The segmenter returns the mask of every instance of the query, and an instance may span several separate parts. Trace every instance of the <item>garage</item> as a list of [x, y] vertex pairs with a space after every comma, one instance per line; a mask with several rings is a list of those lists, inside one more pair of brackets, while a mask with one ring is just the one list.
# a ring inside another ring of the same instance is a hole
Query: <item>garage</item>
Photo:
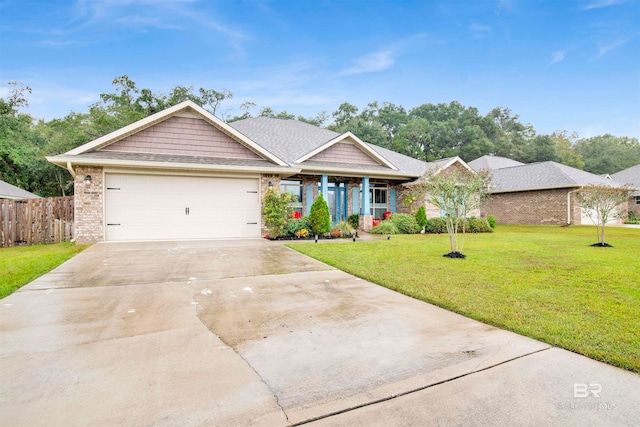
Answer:
[[235, 178], [114, 173], [106, 173], [104, 189], [105, 199], [105, 241], [214, 239], [225, 238], [260, 238], [260, 221], [259, 182], [258, 178]]

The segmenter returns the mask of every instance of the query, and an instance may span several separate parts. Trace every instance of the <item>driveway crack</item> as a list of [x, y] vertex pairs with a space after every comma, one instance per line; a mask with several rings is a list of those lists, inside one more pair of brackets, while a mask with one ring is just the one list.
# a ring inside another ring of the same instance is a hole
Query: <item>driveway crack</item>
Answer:
[[212, 330], [203, 322], [198, 314], [198, 303], [196, 299], [197, 293], [194, 292], [192, 299], [194, 303], [194, 314], [197, 319], [204, 327], [210, 333], [214, 335], [244, 361], [258, 377], [260, 380], [267, 388], [275, 400], [276, 404], [286, 418], [287, 425], [291, 425], [288, 414], [285, 409], [281, 404], [278, 396], [266, 380], [262, 376], [243, 355], [239, 352], [234, 347], [223, 340], [221, 336], [216, 333]]

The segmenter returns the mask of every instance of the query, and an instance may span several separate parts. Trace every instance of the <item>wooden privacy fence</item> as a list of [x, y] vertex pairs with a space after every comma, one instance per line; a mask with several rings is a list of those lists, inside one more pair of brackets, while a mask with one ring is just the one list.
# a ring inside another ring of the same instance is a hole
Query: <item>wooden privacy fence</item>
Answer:
[[74, 196], [48, 198], [15, 200], [9, 199], [0, 199], [0, 247], [8, 247], [24, 245], [46, 244], [72, 240], [74, 227]]

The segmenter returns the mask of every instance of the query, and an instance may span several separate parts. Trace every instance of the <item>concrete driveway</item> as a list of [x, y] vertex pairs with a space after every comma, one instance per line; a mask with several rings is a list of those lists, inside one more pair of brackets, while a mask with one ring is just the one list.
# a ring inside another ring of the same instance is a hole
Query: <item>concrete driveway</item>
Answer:
[[312, 260], [277, 243], [260, 240], [98, 244], [0, 302], [0, 424], [8, 426], [137, 425], [253, 425], [280, 426], [303, 423], [318, 425], [637, 425], [640, 415], [640, 376], [466, 318], [398, 294]]

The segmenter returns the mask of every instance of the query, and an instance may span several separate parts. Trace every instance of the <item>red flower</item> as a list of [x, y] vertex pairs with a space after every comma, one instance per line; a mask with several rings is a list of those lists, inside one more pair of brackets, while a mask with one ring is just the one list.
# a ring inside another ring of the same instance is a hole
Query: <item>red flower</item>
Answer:
[[392, 214], [393, 213], [388, 211], [384, 213], [384, 219], [387, 220]]
[[301, 213], [296, 211], [292, 211], [290, 215], [291, 218], [294, 219], [300, 219], [301, 217]]

